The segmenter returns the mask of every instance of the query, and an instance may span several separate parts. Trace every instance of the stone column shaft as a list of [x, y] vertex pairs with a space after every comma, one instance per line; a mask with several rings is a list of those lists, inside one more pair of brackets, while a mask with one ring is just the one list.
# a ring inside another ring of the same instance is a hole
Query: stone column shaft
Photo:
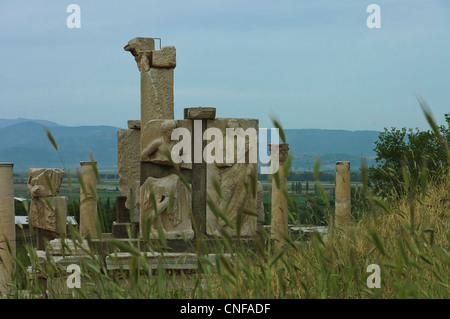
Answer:
[[146, 71], [141, 71], [141, 121], [143, 128], [150, 120], [157, 119], [174, 119], [174, 95], [173, 91], [174, 81], [174, 68], [150, 68]]
[[[0, 294], [6, 291], [4, 285], [12, 283], [11, 275], [13, 270], [13, 260], [15, 256], [16, 250], [15, 220], [14, 203], [13, 169], [13, 163], [0, 163]], [[6, 240], [11, 248], [11, 254], [8, 250]]]
[[279, 151], [279, 168], [277, 173], [279, 177], [279, 187], [277, 186], [275, 178], [272, 179], [272, 193], [271, 216], [271, 238], [273, 241], [273, 245], [274, 251], [279, 251], [285, 242], [285, 238], [289, 238], [288, 217], [288, 204], [283, 191], [287, 186], [287, 177], [284, 175], [283, 166], [287, 158], [289, 149], [289, 144], [285, 143], [279, 144], [269, 144], [271, 153]]
[[351, 218], [351, 199], [350, 176], [350, 162], [346, 161], [341, 161], [336, 163], [336, 178], [335, 201], [335, 223], [338, 227], [342, 226], [346, 226], [350, 224]]
[[80, 162], [81, 166], [81, 178], [84, 184], [85, 188], [85, 193], [82, 188], [80, 184], [80, 233], [82, 237], [98, 238], [99, 234], [97, 234], [96, 224], [98, 220], [98, 216], [96, 194], [97, 181], [93, 165], [96, 165], [96, 162], [84, 161]]

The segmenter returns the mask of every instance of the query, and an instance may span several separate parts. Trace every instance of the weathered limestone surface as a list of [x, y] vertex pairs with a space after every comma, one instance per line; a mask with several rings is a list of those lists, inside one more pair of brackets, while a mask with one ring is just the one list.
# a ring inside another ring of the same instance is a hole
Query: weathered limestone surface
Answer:
[[335, 223], [337, 227], [345, 226], [349, 225], [351, 220], [351, 198], [350, 175], [350, 162], [346, 161], [341, 161], [336, 163], [336, 178], [335, 201]]
[[119, 188], [122, 195], [127, 197], [125, 206], [130, 210], [133, 205], [133, 221], [138, 222], [139, 220], [139, 194], [140, 182], [139, 184], [140, 176], [140, 139], [141, 131], [137, 129], [122, 129], [117, 132], [117, 146], [118, 150], [117, 155], [117, 160], [119, 180]]
[[[13, 170], [13, 163], [0, 163], [0, 295], [7, 290], [4, 285], [12, 284], [11, 274], [13, 265], [13, 258], [16, 253], [15, 217], [14, 206]], [[8, 242], [11, 252], [8, 251], [6, 241]]]
[[93, 166], [97, 164], [88, 161], [80, 162], [81, 166], [81, 178], [85, 186], [84, 190], [80, 186], [80, 233], [82, 237], [98, 238], [96, 227], [98, 216], [97, 206], [96, 193], [97, 182]]
[[[70, 252], [70, 255], [87, 255], [86, 251], [90, 251], [90, 249], [87, 241], [85, 240], [81, 243], [68, 239], [62, 239], [58, 238], [50, 241], [46, 247], [46, 251], [55, 258], [55, 256], [59, 256], [66, 255]], [[62, 244], [64, 240], [64, 245]]]
[[216, 115], [216, 108], [212, 107], [195, 107], [193, 108], [185, 108], [185, 112], [184, 117], [187, 119], [195, 120], [196, 119], [211, 119], [211, 120], [215, 119]]
[[282, 246], [285, 242], [285, 238], [289, 238], [288, 215], [288, 204], [283, 190], [286, 190], [287, 180], [283, 170], [283, 166], [288, 156], [289, 144], [284, 143], [280, 144], [269, 144], [271, 153], [275, 152], [279, 152], [279, 168], [277, 173], [279, 177], [279, 186], [277, 186], [275, 178], [272, 179], [272, 195], [271, 218], [271, 238], [273, 241], [273, 246], [274, 250], [280, 250]]
[[160, 68], [175, 68], [176, 66], [176, 48], [173, 46], [165, 46], [160, 50], [156, 50], [152, 52], [152, 62], [151, 67]]
[[68, 197], [56, 196], [58, 197], [33, 197], [31, 201], [29, 213], [29, 221], [31, 221], [33, 226], [39, 228], [55, 232], [60, 234], [64, 234], [66, 229], [67, 208], [68, 202]]
[[[171, 239], [182, 238], [181, 232], [189, 239], [193, 237], [194, 234], [190, 217], [189, 207], [191, 207], [191, 200], [190, 195], [186, 187], [177, 175], [172, 174], [166, 177], [160, 178], [149, 177], [141, 187], [141, 210], [140, 231], [141, 237], [143, 234], [143, 226], [147, 219], [151, 218], [152, 232], [151, 236], [158, 239], [158, 229], [160, 226], [167, 239]], [[153, 195], [155, 202], [151, 199]], [[156, 202], [156, 207], [153, 206]]]
[[[27, 185], [29, 195], [34, 196], [56, 196], [58, 193], [65, 173], [63, 169], [36, 168], [29, 168], [29, 175]], [[49, 181], [46, 180], [48, 176]]]
[[[241, 229], [240, 236], [249, 237], [255, 236], [257, 228], [257, 217], [248, 214], [244, 214], [242, 210], [247, 210], [256, 213], [257, 205], [257, 163], [249, 163], [249, 152], [256, 151], [257, 141], [254, 146], [248, 138], [241, 142], [234, 136], [234, 158], [233, 163], [226, 163], [225, 157], [226, 151], [226, 140], [223, 141], [223, 150], [224, 158], [223, 163], [212, 163], [207, 165], [207, 196], [214, 204], [219, 209], [226, 215], [228, 219], [235, 223], [241, 218]], [[232, 128], [236, 129], [241, 128], [245, 131], [249, 128], [254, 128], [257, 133], [258, 129], [258, 120], [254, 119], [235, 119], [219, 118], [221, 119], [208, 120], [208, 128], [216, 128], [220, 129], [224, 137], [226, 137], [226, 128]], [[208, 234], [214, 234], [221, 237], [221, 231], [226, 231], [233, 236], [237, 234], [222, 218], [215, 215], [211, 207], [207, 206], [207, 230]], [[239, 157], [237, 151], [238, 143], [242, 145], [244, 151], [243, 154], [245, 158]], [[218, 192], [215, 184], [219, 186], [223, 194], [222, 198]], [[239, 163], [239, 158], [244, 159], [244, 163]], [[245, 184], [249, 186], [247, 191]]]
[[141, 161], [147, 161], [162, 165], [171, 165], [169, 158], [172, 147], [177, 143], [170, 138], [173, 130], [177, 128], [177, 121], [173, 120], [150, 120], [145, 126], [142, 131], [141, 146]]
[[[164, 269], [171, 269], [182, 270], [197, 269], [200, 261], [198, 258], [198, 254], [192, 253], [175, 253], [167, 252], [163, 254], [156, 252], [146, 252], [141, 255], [147, 259], [147, 264], [150, 269], [158, 269], [160, 266]], [[106, 266], [108, 270], [125, 269], [129, 269], [130, 261], [133, 257], [130, 253], [120, 252], [119, 253], [111, 254], [106, 257]], [[216, 254], [209, 254], [202, 257], [209, 259], [214, 265], [216, 261]], [[231, 259], [231, 254], [226, 253], [221, 256], [229, 260]]]
[[170, 68], [150, 68], [149, 70], [141, 73], [141, 124], [143, 125], [153, 119], [174, 119], [174, 95], [173, 91], [174, 81], [174, 69]]

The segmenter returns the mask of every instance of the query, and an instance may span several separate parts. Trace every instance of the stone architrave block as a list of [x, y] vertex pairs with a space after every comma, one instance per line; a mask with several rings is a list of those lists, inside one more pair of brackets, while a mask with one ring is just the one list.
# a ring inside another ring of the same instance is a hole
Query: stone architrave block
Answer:
[[[122, 129], [117, 132], [117, 160], [119, 180], [119, 188], [122, 195], [127, 197], [125, 206], [129, 209], [131, 209], [130, 204], [133, 201], [134, 213], [139, 212], [139, 192], [140, 170], [140, 141], [141, 131], [136, 129]], [[136, 182], [138, 186], [136, 187]]]
[[57, 196], [55, 197], [33, 197], [31, 201], [29, 213], [29, 221], [31, 221], [33, 226], [39, 228], [55, 232], [60, 234], [65, 233], [66, 225], [67, 214], [68, 198], [63, 196]]
[[[241, 236], [248, 237], [252, 237], [256, 235], [257, 227], [257, 217], [255, 216], [241, 213], [244, 210], [257, 212], [257, 190], [252, 191], [253, 180], [257, 177], [258, 163], [249, 163], [250, 152], [256, 152], [257, 159], [257, 139], [252, 141], [248, 137], [240, 141], [235, 137], [233, 142], [234, 156], [232, 163], [226, 163], [226, 128], [243, 129], [244, 133], [250, 128], [257, 134], [260, 122], [256, 119], [217, 118], [214, 120], [208, 120], [207, 123], [208, 128], [217, 128], [223, 133], [223, 163], [214, 162], [207, 165], [207, 197], [212, 200], [217, 208], [221, 210], [232, 222], [236, 223], [238, 218], [238, 214], [241, 214], [242, 218]], [[207, 233], [221, 236], [221, 230], [225, 230], [232, 236], [236, 235], [232, 228], [228, 226], [224, 220], [216, 216], [208, 205], [207, 210]], [[245, 159], [243, 163], [238, 163], [237, 152], [237, 143], [244, 143], [244, 153]], [[218, 193], [214, 184], [218, 184], [225, 198], [222, 198]], [[246, 184], [250, 186], [247, 191]]]
[[151, 67], [154, 68], [175, 68], [176, 66], [176, 48], [173, 46], [166, 46], [159, 50], [152, 51], [152, 62]]
[[[29, 195], [33, 196], [56, 196], [58, 193], [65, 173], [63, 169], [36, 168], [29, 168], [29, 175], [27, 185]], [[49, 180], [45, 177], [47, 176]]]
[[[171, 157], [172, 148], [180, 141], [176, 140], [172, 140], [172, 133], [175, 129], [180, 128], [187, 129], [192, 135], [192, 122], [189, 120], [151, 120], [144, 126], [141, 132], [141, 156], [140, 160], [143, 162], [150, 162], [161, 165], [172, 166], [172, 164], [169, 158], [169, 153]], [[192, 164], [183, 162], [179, 164], [181, 168], [192, 169]]]
[[185, 108], [184, 111], [184, 118], [193, 120], [198, 119], [207, 119], [212, 120], [216, 118], [216, 108], [212, 107], [195, 107], [193, 108]]

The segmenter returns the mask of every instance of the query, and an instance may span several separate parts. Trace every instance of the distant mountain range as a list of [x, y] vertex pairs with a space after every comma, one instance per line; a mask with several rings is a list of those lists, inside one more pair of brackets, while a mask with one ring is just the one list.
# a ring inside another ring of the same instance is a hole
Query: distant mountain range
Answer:
[[[81, 161], [89, 161], [91, 152], [98, 163], [99, 169], [107, 169], [116, 168], [117, 164], [117, 131], [119, 128], [108, 126], [81, 126], [75, 127], [63, 126], [53, 122], [37, 120], [18, 119], [16, 120], [4, 120], [0, 119], [0, 162], [13, 162], [16, 169], [26, 169], [35, 167], [62, 168], [75, 168], [79, 167]], [[58, 147], [58, 151], [53, 147], [44, 130], [44, 125], [47, 126], [54, 138]]]
[[316, 159], [320, 156], [321, 170], [334, 170], [336, 161], [351, 161], [351, 169], [359, 169], [361, 165], [361, 159], [365, 158], [369, 166], [375, 164], [375, 153], [373, 150], [380, 131], [358, 131], [336, 130], [306, 129], [285, 129], [286, 139], [289, 144], [291, 153], [294, 157], [292, 165], [293, 169], [302, 170], [312, 170]]
[[[16, 169], [25, 169], [37, 167], [74, 168], [79, 168], [79, 162], [89, 160], [91, 152], [98, 163], [99, 169], [117, 169], [117, 132], [120, 128], [109, 126], [81, 126], [75, 127], [65, 126], [49, 121], [20, 118], [15, 120], [5, 119], [0, 119], [0, 162], [14, 162]], [[317, 157], [321, 159], [321, 170], [334, 170], [336, 161], [351, 161], [352, 170], [360, 167], [361, 157], [367, 158], [369, 165], [374, 163], [374, 143], [377, 139], [379, 132], [373, 131], [322, 130], [317, 129], [285, 129], [287, 141], [290, 145], [291, 152], [294, 156], [292, 167], [298, 170], [311, 170]], [[58, 146], [58, 152], [54, 149], [45, 132], [44, 126], [49, 128]]]

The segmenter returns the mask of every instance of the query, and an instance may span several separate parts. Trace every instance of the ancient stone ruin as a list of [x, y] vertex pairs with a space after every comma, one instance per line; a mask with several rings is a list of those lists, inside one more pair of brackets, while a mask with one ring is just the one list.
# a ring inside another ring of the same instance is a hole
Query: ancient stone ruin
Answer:
[[[236, 222], [239, 214], [243, 221], [240, 236], [250, 238], [256, 235], [257, 227], [257, 217], [242, 214], [242, 210], [256, 211], [262, 204], [262, 197], [257, 204], [258, 197], [246, 190], [245, 185], [250, 185], [252, 176], [256, 178], [258, 163], [209, 163], [203, 162], [182, 163], [176, 169], [170, 157], [175, 142], [171, 137], [175, 128], [184, 128], [194, 136], [195, 125], [201, 124], [200, 131], [202, 136], [207, 128], [218, 128], [224, 137], [227, 128], [258, 129], [258, 119], [226, 118], [217, 118], [215, 108], [205, 107], [184, 108], [184, 119], [174, 119], [174, 101], [173, 97], [174, 71], [176, 64], [176, 49], [172, 46], [167, 46], [155, 51], [155, 43], [153, 38], [134, 38], [123, 48], [132, 54], [137, 64], [140, 74], [141, 96], [141, 120], [128, 120], [128, 129], [118, 130], [118, 165], [120, 192], [127, 198], [126, 207], [133, 212], [133, 222], [140, 224], [140, 236], [146, 219], [151, 218], [152, 230], [151, 235], [155, 238], [159, 237], [158, 228], [163, 231], [165, 237], [169, 239], [185, 238], [192, 239], [196, 236], [220, 235], [225, 230], [232, 236], [236, 234], [222, 218], [213, 212], [212, 206], [225, 213], [229, 220]], [[204, 147], [206, 142], [200, 137], [200, 141], [192, 141]], [[217, 185], [224, 193], [218, 194]], [[245, 152], [249, 151], [248, 141]], [[209, 200], [214, 205], [207, 205]]]
[[66, 224], [68, 197], [57, 196], [65, 174], [64, 169], [29, 168], [29, 177], [27, 183], [28, 193], [32, 198], [29, 211], [29, 220], [36, 229], [37, 233], [37, 248], [44, 251], [46, 241], [54, 239], [65, 233]]
[[[117, 163], [121, 196], [117, 197], [117, 219], [112, 226], [112, 237], [137, 245], [141, 240], [158, 241], [163, 236], [170, 251], [141, 251], [155, 270], [164, 255], [164, 269], [191, 270], [198, 268], [197, 256], [201, 254], [213, 260], [215, 255], [203, 250], [194, 244], [198, 238], [214, 243], [216, 239], [225, 237], [250, 243], [256, 238], [264, 223], [263, 189], [261, 183], [257, 182], [258, 162], [250, 160], [254, 146], [250, 137], [239, 140], [239, 136], [232, 136], [231, 160], [206, 162], [203, 151], [208, 143], [207, 130], [214, 128], [215, 136], [227, 136], [228, 130], [259, 130], [259, 119], [216, 118], [216, 109], [212, 107], [185, 107], [183, 119], [174, 119], [174, 70], [176, 66], [176, 49], [172, 45], [156, 49], [154, 38], [134, 38], [123, 48], [131, 53], [135, 60], [140, 74], [140, 120], [128, 120], [127, 128], [117, 131]], [[28, 191], [32, 197], [28, 219], [38, 231], [38, 250], [39, 262], [44, 262], [49, 255], [58, 265], [66, 266], [90, 257], [90, 249], [94, 248], [106, 263], [107, 270], [113, 272], [128, 265], [131, 255], [126, 252], [119, 252], [105, 241], [106, 235], [98, 232], [96, 161], [80, 162], [80, 236], [85, 239], [81, 244], [64, 238], [66, 231], [67, 197], [57, 196], [65, 173], [63, 169], [29, 168]], [[13, 163], [0, 163], [0, 293], [5, 285], [11, 284], [12, 258], [15, 254], [13, 171]], [[270, 144], [270, 151], [278, 154], [280, 168], [272, 186], [271, 235], [274, 251], [280, 250], [289, 236], [286, 182], [283, 166], [288, 157], [289, 143]], [[343, 226], [350, 224], [350, 185], [349, 162], [338, 162], [336, 168], [336, 225]], [[175, 131], [188, 133], [190, 149], [174, 149], [177, 143]], [[63, 286], [64, 277], [47, 278], [47, 287]], [[173, 154], [188, 160], [174, 163]], [[228, 142], [222, 152], [229, 155]], [[68, 256], [65, 247], [71, 252]]]

